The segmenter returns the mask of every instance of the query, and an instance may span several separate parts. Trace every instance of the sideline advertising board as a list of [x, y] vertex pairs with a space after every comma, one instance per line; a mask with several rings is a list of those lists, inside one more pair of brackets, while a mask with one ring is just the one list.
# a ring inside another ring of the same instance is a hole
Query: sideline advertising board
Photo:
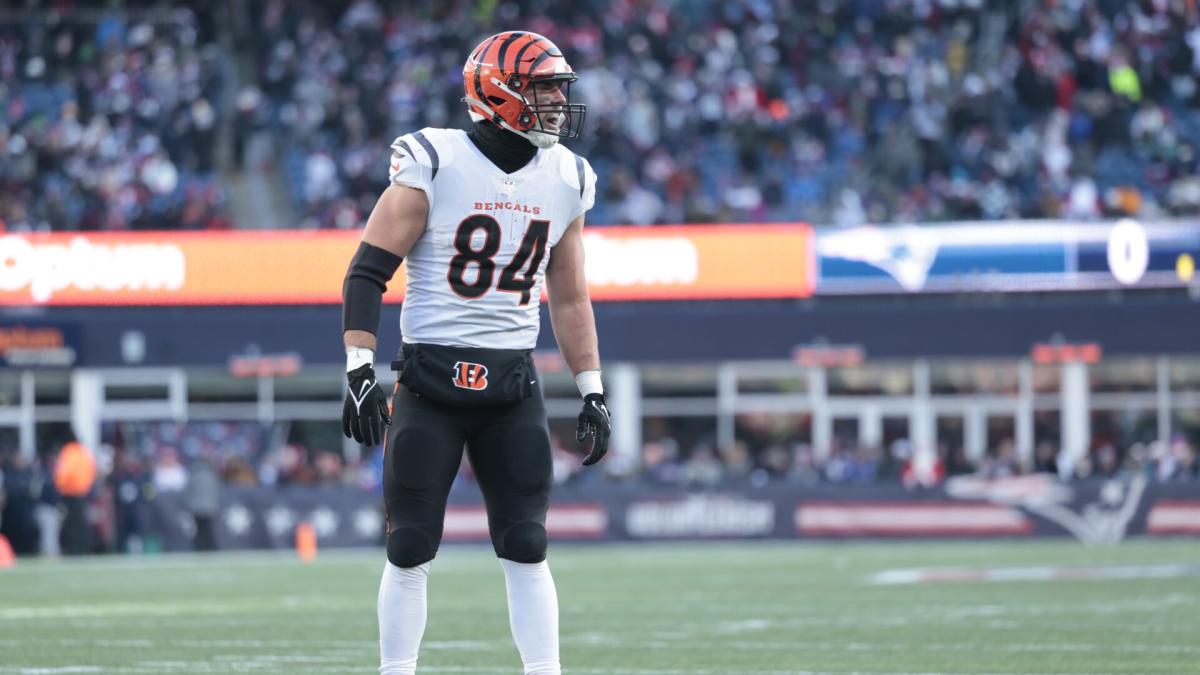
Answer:
[[[0, 306], [259, 305], [340, 304], [343, 276], [360, 239], [357, 231], [239, 231], [231, 232], [60, 233], [0, 236]], [[811, 251], [812, 229], [804, 224], [775, 225], [676, 226], [648, 228], [610, 227], [586, 229], [587, 272], [592, 298], [599, 301], [782, 298], [811, 296], [814, 282]], [[389, 285], [388, 303], [401, 303], [404, 290], [404, 266]]]
[[[633, 541], [791, 539], [916, 539], [1072, 537], [1088, 545], [1114, 544], [1128, 537], [1200, 537], [1200, 487], [1193, 483], [1154, 483], [1141, 476], [1064, 484], [1048, 474], [989, 480], [972, 476], [955, 477], [933, 490], [908, 490], [897, 485], [775, 484], [759, 489], [731, 486], [689, 491], [683, 488], [628, 485], [621, 488], [558, 486], [545, 526], [553, 541]], [[297, 522], [312, 523], [323, 546], [381, 545], [385, 530], [379, 494], [345, 486], [324, 488], [225, 488], [216, 528], [222, 548], [286, 548], [292, 546]], [[473, 488], [452, 492], [446, 518], [445, 540], [460, 542], [486, 542], [489, 538], [485, 505]], [[185, 521], [181, 496], [164, 493], [147, 504], [158, 536], [164, 539], [166, 550], [188, 550], [190, 543], [178, 524]]]

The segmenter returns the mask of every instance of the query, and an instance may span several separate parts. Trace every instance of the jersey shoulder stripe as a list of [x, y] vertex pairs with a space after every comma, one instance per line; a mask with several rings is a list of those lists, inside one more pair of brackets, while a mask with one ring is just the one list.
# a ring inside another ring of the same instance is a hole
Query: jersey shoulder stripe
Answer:
[[398, 137], [391, 143], [391, 149], [395, 152], [403, 153], [419, 164], [430, 169], [432, 174], [451, 164], [455, 155], [453, 147], [455, 133], [462, 133], [457, 130], [449, 129], [431, 128], [427, 127]]
[[416, 156], [412, 149], [408, 144], [404, 137], [399, 137], [392, 145], [393, 150], [398, 151], [403, 150], [403, 156], [411, 158], [415, 160]]
[[417, 131], [399, 136], [391, 144], [389, 175], [391, 182], [423, 190], [431, 194], [439, 171], [452, 164], [456, 155], [455, 134], [463, 134], [459, 130], [427, 127]]
[[576, 154], [575, 156], [575, 163], [577, 171], [579, 186], [579, 195], [582, 200], [584, 194], [584, 188], [586, 184], [585, 168], [584, 159]]
[[431, 180], [435, 179], [439, 169], [440, 163], [440, 157], [438, 151], [434, 146], [426, 137], [422, 131], [417, 131], [412, 136], [417, 141], [427, 154], [429, 161], [429, 165], [431, 168]]
[[595, 199], [596, 176], [589, 162], [583, 157], [560, 145], [556, 145], [551, 151], [551, 160], [557, 164], [558, 173], [566, 188], [570, 190], [572, 197], [579, 200], [578, 208], [574, 209], [572, 219], [593, 207]]

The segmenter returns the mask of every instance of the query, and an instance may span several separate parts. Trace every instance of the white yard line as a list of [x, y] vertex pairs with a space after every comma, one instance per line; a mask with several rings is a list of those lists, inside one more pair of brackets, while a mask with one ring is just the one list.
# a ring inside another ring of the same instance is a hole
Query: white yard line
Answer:
[[0, 619], [58, 619], [139, 616], [161, 617], [239, 614], [263, 614], [307, 608], [329, 611], [359, 609], [362, 603], [332, 600], [326, 596], [283, 596], [273, 595], [254, 597], [240, 596], [236, 599], [174, 601], [169, 606], [159, 602], [128, 602], [93, 605], [28, 606], [0, 607]]
[[[936, 671], [825, 671], [762, 669], [730, 669], [712, 670], [708, 669], [618, 668], [578, 668], [566, 666], [563, 670], [564, 675], [960, 675], [956, 673]], [[519, 675], [519, 669], [501, 669], [481, 667], [420, 667], [420, 673], [499, 673], [507, 675]], [[999, 671], [982, 673], [977, 675], [1040, 675], [1035, 671]], [[1117, 675], [1106, 671], [1097, 671], [1091, 675]]]
[[[989, 652], [1079, 653], [1109, 652], [1124, 653], [1193, 654], [1200, 655], [1200, 645], [1186, 644], [1151, 645], [1110, 642], [1103, 643], [1023, 642], [1006, 643], [993, 641], [983, 642], [921, 642], [917, 644], [907, 640], [898, 642], [743, 640], [725, 642], [726, 649], [738, 651], [828, 653], [851, 652], [859, 653], [924, 652], [934, 653], [949, 652]], [[693, 651], [697, 640], [706, 638], [699, 630], [689, 635], [679, 635], [676, 639], [632, 640], [616, 635], [597, 633], [562, 636], [562, 643], [596, 646], [611, 645], [630, 650], [670, 650]]]
[[476, 640], [422, 641], [421, 649], [453, 651], [493, 651], [501, 649], [507, 651], [516, 649], [510, 639], [488, 641]]
[[[362, 673], [362, 667], [334, 667], [326, 659], [287, 657], [281, 655], [274, 658], [262, 658], [253, 663], [240, 662], [235, 665], [227, 662], [235, 657], [218, 657], [218, 664], [211, 661], [144, 661], [132, 666], [115, 666], [72, 665], [57, 667], [0, 667], [0, 675], [68, 675], [82, 673], [109, 673], [132, 674], [186, 672], [217, 673], [262, 671], [266, 667], [277, 667], [283, 664], [321, 664], [320, 673]], [[563, 671], [566, 675], [834, 675], [831, 671], [788, 670], [776, 669], [720, 669], [620, 668], [573, 668], [568, 665]], [[422, 666], [420, 673], [496, 673], [504, 675], [519, 674], [519, 668]], [[849, 673], [838, 671], [842, 675], [954, 675], [937, 671], [854, 671]], [[1026, 671], [1007, 671], [981, 674], [986, 675], [1037, 675]], [[1095, 675], [1110, 675], [1098, 671]]]
[[65, 666], [63, 667], [44, 667], [14, 668], [0, 667], [0, 673], [14, 673], [22, 675], [53, 675], [73, 673], [100, 673], [106, 671], [98, 666]]
[[972, 582], [976, 583], [1130, 579], [1171, 578], [1189, 576], [1200, 576], [1200, 565], [1184, 564], [1163, 564], [1159, 565], [1106, 565], [1100, 566], [1078, 565], [1056, 566], [1051, 565], [1016, 567], [986, 568], [924, 568], [888, 570], [874, 574], [870, 580], [873, 585], [896, 585], [956, 582]]
[[726, 634], [734, 634], [759, 631], [767, 629], [773, 624], [772, 620], [755, 618], [741, 620], [729, 621], [716, 624], [713, 628], [715, 632]]

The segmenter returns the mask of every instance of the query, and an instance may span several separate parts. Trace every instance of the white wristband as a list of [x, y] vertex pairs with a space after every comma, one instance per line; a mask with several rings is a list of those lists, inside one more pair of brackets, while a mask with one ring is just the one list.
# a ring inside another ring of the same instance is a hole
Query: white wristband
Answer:
[[590, 394], [603, 394], [603, 387], [600, 370], [589, 370], [581, 372], [575, 376], [576, 383], [581, 395], [585, 397]]
[[347, 365], [347, 372], [352, 371], [364, 365], [374, 365], [374, 352], [370, 349], [359, 347], [346, 347]]

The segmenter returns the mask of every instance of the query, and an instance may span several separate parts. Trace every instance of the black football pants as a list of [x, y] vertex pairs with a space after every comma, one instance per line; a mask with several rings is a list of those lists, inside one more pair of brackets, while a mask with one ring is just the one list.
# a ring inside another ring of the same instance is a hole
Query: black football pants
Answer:
[[517, 562], [532, 563], [545, 560], [547, 543], [545, 525], [552, 479], [552, 460], [545, 407], [540, 388], [535, 387], [533, 396], [509, 407], [457, 407], [431, 402], [398, 384], [392, 400], [392, 419], [384, 448], [384, 497], [388, 523], [388, 559], [398, 567], [413, 567], [433, 559], [440, 544], [449, 490], [459, 470], [464, 446], [485, 500], [491, 539], [497, 556]]

